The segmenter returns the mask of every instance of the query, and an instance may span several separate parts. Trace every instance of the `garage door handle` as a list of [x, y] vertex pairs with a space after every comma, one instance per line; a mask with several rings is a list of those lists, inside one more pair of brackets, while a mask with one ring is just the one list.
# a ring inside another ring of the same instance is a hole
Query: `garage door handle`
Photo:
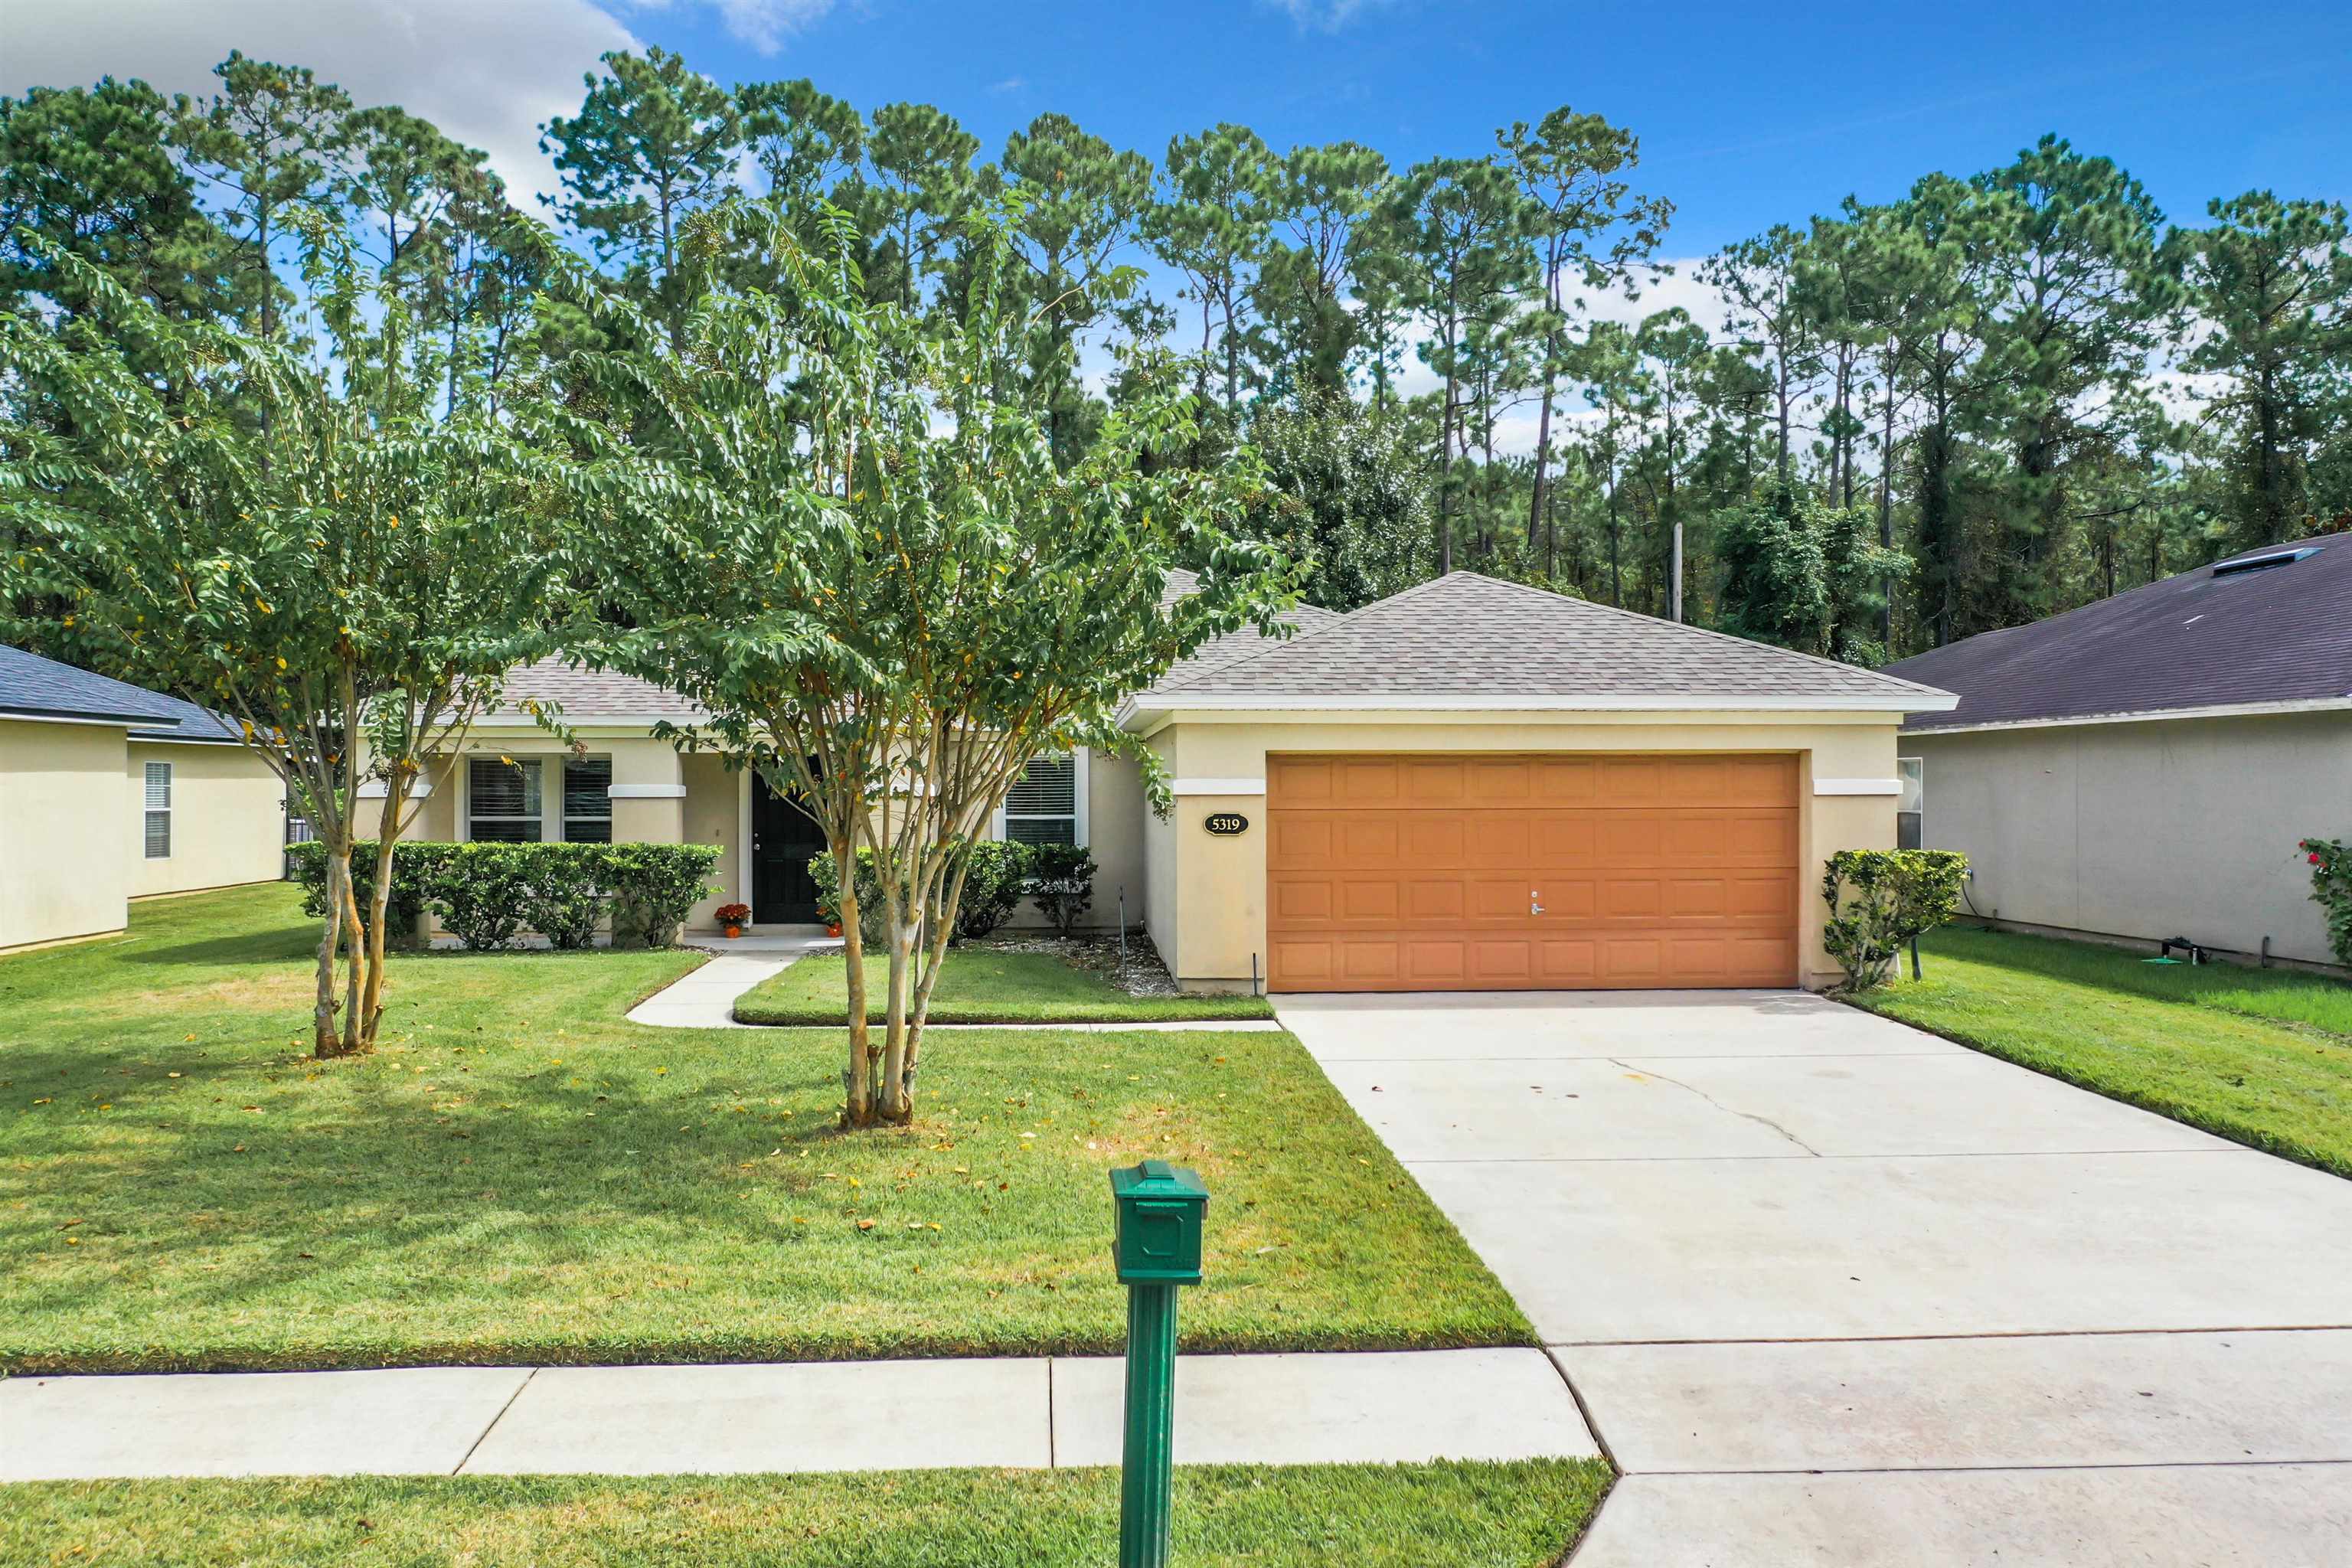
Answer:
[[1530, 915], [1539, 915], [1545, 911], [1543, 907], [1539, 901], [1539, 892], [1531, 889], [1530, 898]]

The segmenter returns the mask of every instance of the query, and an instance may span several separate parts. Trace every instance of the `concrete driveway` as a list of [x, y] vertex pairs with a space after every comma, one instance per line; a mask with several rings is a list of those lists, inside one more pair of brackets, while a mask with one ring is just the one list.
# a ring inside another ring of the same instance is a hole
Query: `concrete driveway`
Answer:
[[1574, 1561], [1576, 1568], [2199, 1565], [2352, 1564], [2352, 1184], [2246, 1149], [1818, 997], [1788, 992], [1279, 997], [1278, 1013], [1519, 1300], [1625, 1475]]

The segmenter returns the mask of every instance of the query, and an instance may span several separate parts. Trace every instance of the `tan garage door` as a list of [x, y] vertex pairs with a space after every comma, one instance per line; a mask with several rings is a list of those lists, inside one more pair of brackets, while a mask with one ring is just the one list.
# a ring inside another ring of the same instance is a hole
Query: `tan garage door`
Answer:
[[1796, 983], [1797, 858], [1796, 758], [1784, 755], [1580, 754], [1280, 756], [1268, 758], [1269, 985], [1274, 991], [1782, 986]]

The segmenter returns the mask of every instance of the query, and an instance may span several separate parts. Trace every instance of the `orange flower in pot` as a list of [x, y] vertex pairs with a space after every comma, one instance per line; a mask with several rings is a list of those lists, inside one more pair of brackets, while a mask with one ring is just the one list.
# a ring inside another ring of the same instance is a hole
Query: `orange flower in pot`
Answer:
[[715, 917], [729, 938], [740, 937], [744, 924], [750, 920], [751, 910], [748, 905], [740, 902], [731, 902], [719, 907], [715, 912]]

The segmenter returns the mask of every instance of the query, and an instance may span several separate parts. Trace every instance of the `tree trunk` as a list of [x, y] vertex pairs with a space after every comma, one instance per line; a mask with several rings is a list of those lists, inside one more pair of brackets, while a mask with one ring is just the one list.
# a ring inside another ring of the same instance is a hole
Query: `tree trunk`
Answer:
[[406, 794], [405, 774], [396, 775], [388, 787], [384, 815], [379, 830], [375, 876], [365, 925], [366, 974], [358, 1034], [358, 1049], [373, 1050], [383, 1009], [382, 999], [387, 919], [391, 888], [394, 873], [396, 835]]
[[313, 1016], [315, 1058], [328, 1060], [340, 1053], [340, 1038], [336, 1025], [335, 989], [343, 917], [350, 877], [351, 847], [347, 830], [323, 840], [327, 861], [324, 924], [318, 951]]
[[867, 994], [865, 977], [859, 907], [855, 887], [856, 863], [854, 840], [841, 840], [828, 846], [837, 872], [837, 912], [844, 933], [849, 1062], [844, 1076], [845, 1093], [842, 1124], [854, 1128], [870, 1127], [876, 1120], [874, 1058], [867, 1019]]
[[[1882, 548], [1892, 549], [1894, 541], [1891, 505], [1893, 463], [1895, 459], [1894, 431], [1895, 400], [1893, 355], [1890, 342], [1883, 404], [1882, 456], [1879, 491], [1879, 532]], [[1885, 575], [1881, 581], [1882, 603], [1880, 625], [1882, 648], [1890, 658], [1894, 657], [1892, 625], [1893, 577]]]

